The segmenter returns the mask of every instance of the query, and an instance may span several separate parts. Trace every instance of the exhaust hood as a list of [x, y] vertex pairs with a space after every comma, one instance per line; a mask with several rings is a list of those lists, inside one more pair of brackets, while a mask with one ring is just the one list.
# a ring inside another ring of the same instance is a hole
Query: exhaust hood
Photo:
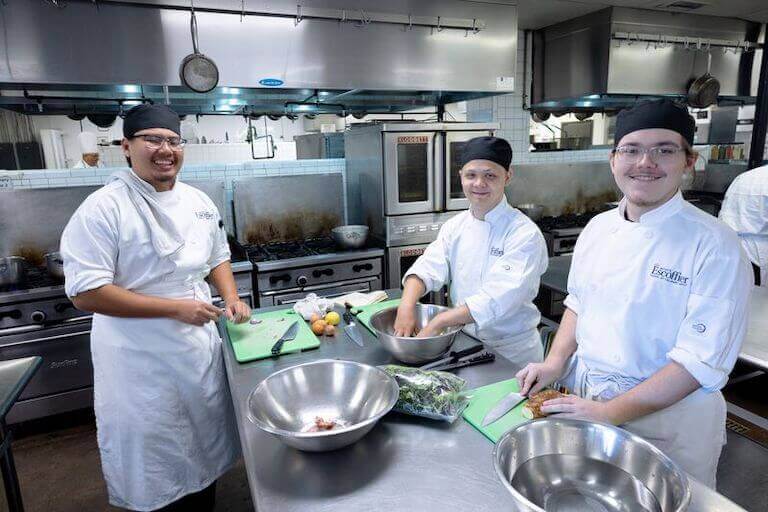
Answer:
[[0, 107], [30, 114], [116, 113], [140, 101], [166, 102], [182, 114], [252, 114], [291, 115], [319, 113], [341, 114], [398, 112], [514, 91], [517, 44], [517, 8], [514, 2], [482, 2], [463, 0], [314, 0], [304, 7], [291, 0], [272, 0], [268, 2], [236, 2], [220, 0], [195, 0], [198, 42], [221, 72], [217, 89], [198, 95], [180, 84], [179, 65], [191, 49], [189, 0], [70, 0], [56, 4], [45, 2], [14, 2], [0, 8], [0, 19], [5, 43], [0, 49]]
[[711, 74], [721, 82], [719, 104], [754, 104], [757, 89], [763, 37], [761, 24], [738, 19], [612, 7], [535, 31], [532, 36], [532, 71], [531, 110], [542, 113], [587, 112], [614, 112], [635, 103], [641, 97], [671, 97], [686, 101], [688, 89], [693, 81], [707, 72], [708, 61], [711, 57]]

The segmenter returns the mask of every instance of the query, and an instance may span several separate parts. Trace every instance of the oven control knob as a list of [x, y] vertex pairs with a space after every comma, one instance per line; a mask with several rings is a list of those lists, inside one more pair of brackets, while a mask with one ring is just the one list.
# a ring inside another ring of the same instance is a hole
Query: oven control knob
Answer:
[[306, 276], [302, 275], [298, 277], [296, 281], [299, 286], [306, 286], [308, 283], [308, 279]]
[[42, 311], [37, 310], [31, 313], [31, 320], [36, 323], [40, 323], [44, 321], [46, 318], [46, 314]]

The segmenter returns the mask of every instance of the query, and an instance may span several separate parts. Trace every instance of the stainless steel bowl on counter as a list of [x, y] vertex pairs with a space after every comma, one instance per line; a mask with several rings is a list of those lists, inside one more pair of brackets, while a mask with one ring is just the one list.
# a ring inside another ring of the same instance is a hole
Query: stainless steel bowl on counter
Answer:
[[[394, 325], [398, 307], [392, 307], [377, 312], [371, 318], [370, 323], [383, 347], [400, 361], [411, 364], [420, 364], [435, 360], [449, 352], [454, 342], [457, 334], [463, 326], [453, 326], [445, 329], [436, 336], [419, 338], [420, 337], [399, 337], [394, 335]], [[448, 309], [442, 306], [417, 303], [416, 308], [417, 329], [421, 330], [439, 313]]]
[[390, 411], [398, 399], [399, 390], [395, 379], [376, 367], [351, 361], [335, 360], [319, 360], [275, 372], [260, 383], [249, 396], [249, 419], [261, 429], [275, 436], [286, 444], [303, 451], [329, 451], [344, 447], [357, 441], [372, 429], [378, 420]]
[[26, 259], [18, 256], [10, 256], [6, 257], [0, 258], [0, 287], [11, 287], [23, 285], [26, 280]]
[[687, 509], [691, 496], [688, 479], [685, 473], [673, 462], [654, 446], [640, 437], [615, 426], [581, 420], [547, 418], [521, 424], [508, 432], [497, 443], [493, 454], [496, 473], [512, 496], [517, 510], [533, 512], [577, 510], [586, 512], [593, 511], [613, 512], [626, 511], [681, 512]]
[[543, 216], [544, 207], [541, 205], [528, 203], [524, 203], [516, 206], [517, 210], [518, 209], [532, 220], [535, 221], [540, 220]]
[[344, 225], [332, 229], [331, 233], [334, 240], [341, 249], [358, 249], [364, 247], [368, 237], [369, 227], [365, 225]]

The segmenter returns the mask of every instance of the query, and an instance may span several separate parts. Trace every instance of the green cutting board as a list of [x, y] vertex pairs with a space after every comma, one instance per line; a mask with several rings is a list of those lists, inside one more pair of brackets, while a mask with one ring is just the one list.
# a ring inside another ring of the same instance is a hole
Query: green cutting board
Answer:
[[376, 334], [370, 324], [370, 320], [373, 315], [379, 311], [399, 305], [401, 299], [393, 299], [391, 300], [384, 301], [355, 308], [352, 311], [356, 314], [357, 320], [365, 326], [372, 334]]
[[514, 391], [519, 391], [518, 381], [514, 378], [488, 385], [465, 392], [472, 397], [470, 403], [463, 413], [463, 418], [494, 443], [505, 433], [512, 428], [529, 420], [522, 415], [522, 409], [526, 401], [522, 402], [500, 419], [486, 427], [482, 427], [482, 421], [485, 415], [507, 394]]
[[272, 357], [271, 348], [275, 343], [286, 331], [292, 322], [298, 320], [299, 328], [295, 339], [284, 343], [281, 350], [280, 354], [293, 353], [319, 347], [320, 341], [312, 332], [308, 323], [292, 310], [282, 310], [252, 315], [251, 319], [262, 320], [257, 324], [252, 324], [248, 322], [237, 324], [227, 322], [227, 330], [237, 361], [242, 363], [260, 359]]

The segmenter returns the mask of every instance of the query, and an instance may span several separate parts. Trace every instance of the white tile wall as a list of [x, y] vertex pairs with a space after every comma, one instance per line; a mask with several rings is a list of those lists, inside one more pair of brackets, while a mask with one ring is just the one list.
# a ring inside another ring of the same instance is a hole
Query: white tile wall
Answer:
[[608, 157], [607, 149], [551, 152], [529, 152], [529, 130], [530, 116], [528, 111], [524, 110], [522, 97], [524, 80], [525, 44], [523, 32], [519, 32], [516, 79], [516, 84], [521, 84], [517, 91], [511, 94], [467, 101], [467, 120], [473, 122], [498, 122], [501, 126], [496, 135], [508, 140], [513, 150], [513, 164], [525, 164], [559, 162], [601, 161], [606, 161]]

